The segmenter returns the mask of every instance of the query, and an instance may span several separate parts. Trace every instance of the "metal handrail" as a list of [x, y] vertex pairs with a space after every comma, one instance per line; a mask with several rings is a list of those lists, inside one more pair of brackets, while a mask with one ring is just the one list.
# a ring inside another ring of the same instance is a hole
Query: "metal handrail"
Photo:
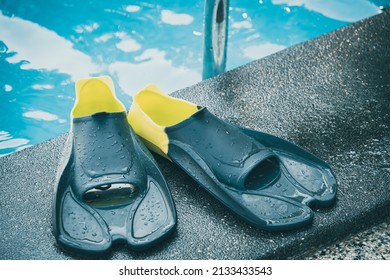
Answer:
[[204, 80], [225, 72], [226, 64], [227, 43], [228, 27], [228, 22], [229, 0], [205, 0], [204, 27], [203, 54], [203, 72], [202, 76]]

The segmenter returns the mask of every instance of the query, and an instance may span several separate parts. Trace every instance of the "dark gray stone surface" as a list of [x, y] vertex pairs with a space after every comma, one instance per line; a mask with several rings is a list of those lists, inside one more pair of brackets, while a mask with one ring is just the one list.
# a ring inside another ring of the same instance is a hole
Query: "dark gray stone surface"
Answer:
[[301, 256], [293, 256], [296, 258], [310, 260], [390, 260], [390, 216], [381, 223], [364, 230], [360, 232], [349, 235], [345, 239], [338, 241], [334, 244], [320, 248], [315, 247], [310, 251], [305, 253]]
[[[107, 258], [120, 259], [265, 259], [292, 258], [314, 248], [336, 241], [354, 232], [379, 222], [390, 215], [390, 47], [390, 12], [386, 12], [305, 43], [304, 43], [174, 93], [178, 96], [206, 106], [215, 114], [234, 123], [280, 136], [301, 146], [327, 161], [333, 168], [339, 182], [339, 192], [334, 207], [316, 210], [313, 224], [300, 230], [278, 233], [266, 232], [252, 227], [230, 213], [173, 164], [163, 159], [157, 159], [171, 188], [177, 207], [179, 221], [177, 231], [166, 241], [147, 252], [132, 252], [122, 245], [116, 246]], [[65, 140], [62, 136], [0, 159], [0, 259], [64, 259], [81, 257], [68, 254], [57, 248], [51, 230], [51, 207], [55, 174]]]

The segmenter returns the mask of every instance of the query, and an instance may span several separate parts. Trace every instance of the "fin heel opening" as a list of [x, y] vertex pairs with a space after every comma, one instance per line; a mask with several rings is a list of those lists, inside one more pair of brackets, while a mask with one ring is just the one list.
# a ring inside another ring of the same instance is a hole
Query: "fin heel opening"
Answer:
[[87, 190], [83, 195], [83, 201], [87, 204], [93, 207], [98, 208], [107, 208], [115, 206], [124, 206], [132, 203], [138, 197], [139, 193], [139, 188], [132, 184], [124, 183], [117, 183], [115, 184], [110, 184], [98, 186], [94, 188]]
[[263, 189], [267, 187], [279, 177], [280, 172], [280, 168], [279, 163], [276, 157], [270, 157], [258, 163], [246, 176], [244, 183], [244, 188], [251, 190], [256, 190]]

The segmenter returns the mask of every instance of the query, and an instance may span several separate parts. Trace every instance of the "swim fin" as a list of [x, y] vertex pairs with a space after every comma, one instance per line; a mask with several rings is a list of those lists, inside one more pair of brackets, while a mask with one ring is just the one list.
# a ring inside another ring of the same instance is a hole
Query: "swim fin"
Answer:
[[133, 102], [128, 114], [128, 120], [134, 130], [150, 149], [178, 164], [181, 168], [227, 207], [250, 223], [260, 228], [270, 230], [285, 230], [297, 228], [310, 223], [314, 217], [309, 205], [326, 206], [333, 203], [336, 193], [336, 181], [330, 167], [323, 161], [299, 147], [275, 136], [235, 126], [216, 117], [205, 108], [186, 101], [166, 95], [154, 85], [149, 85], [134, 96]]
[[131, 249], [139, 250], [148, 248], [159, 242], [174, 230], [177, 218], [173, 200], [165, 180], [150, 153], [134, 133], [127, 121], [125, 107], [115, 96], [114, 85], [108, 76], [79, 80], [76, 84], [76, 101], [71, 114], [72, 120], [71, 129], [63, 153], [62, 161], [58, 170], [53, 212], [54, 219], [53, 232], [58, 244], [70, 251], [86, 254], [102, 254], [108, 252], [112, 244], [117, 241], [126, 242]]

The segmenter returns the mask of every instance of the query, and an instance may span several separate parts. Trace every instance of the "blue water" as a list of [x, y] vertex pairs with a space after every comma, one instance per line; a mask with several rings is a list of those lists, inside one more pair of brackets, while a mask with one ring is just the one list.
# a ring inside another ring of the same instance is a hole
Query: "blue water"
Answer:
[[[0, 157], [67, 132], [70, 126], [69, 114], [74, 101], [74, 83], [78, 78], [106, 74], [112, 77], [116, 85], [118, 98], [128, 107], [131, 103], [131, 96], [147, 84], [153, 82], [169, 93], [201, 81], [202, 70], [203, 1], [196, 0], [178, 1], [121, 1], [63, 0], [59, 1], [35, 0], [0, 0], [0, 112]], [[364, 18], [380, 13], [382, 9], [390, 4], [390, 0], [327, 0], [250, 0], [244, 1], [230, 0], [227, 66], [228, 70], [318, 36]]]

